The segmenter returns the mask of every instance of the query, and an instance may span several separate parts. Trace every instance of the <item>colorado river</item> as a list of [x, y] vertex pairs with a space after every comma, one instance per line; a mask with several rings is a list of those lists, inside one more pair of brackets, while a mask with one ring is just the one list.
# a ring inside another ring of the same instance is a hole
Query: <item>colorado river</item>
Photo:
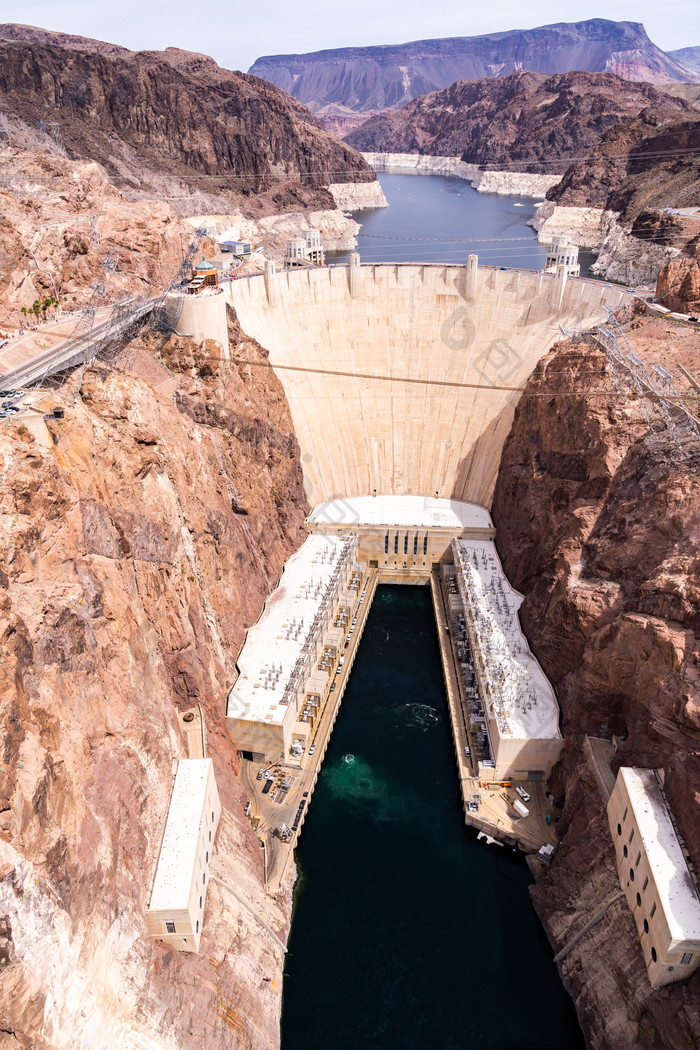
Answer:
[[[527, 223], [534, 213], [538, 202], [531, 198], [479, 193], [467, 182], [456, 177], [407, 174], [379, 174], [379, 179], [390, 207], [376, 210], [355, 212], [353, 216], [361, 226], [357, 247], [363, 262], [410, 261], [464, 263], [471, 252], [478, 254], [481, 265], [504, 266], [538, 270], [544, 266], [547, 248], [537, 243], [537, 234]], [[582, 249], [579, 254], [582, 277], [589, 274], [588, 268], [594, 257]], [[349, 253], [329, 253], [328, 261], [346, 261]]]
[[559, 979], [549, 947], [528, 899], [529, 871], [522, 857], [505, 847], [483, 845], [464, 824], [429, 587], [382, 587], [378, 589], [296, 855], [300, 871], [285, 979], [282, 1030], [282, 1050], [576, 1050], [584, 1046], [572, 1005]]

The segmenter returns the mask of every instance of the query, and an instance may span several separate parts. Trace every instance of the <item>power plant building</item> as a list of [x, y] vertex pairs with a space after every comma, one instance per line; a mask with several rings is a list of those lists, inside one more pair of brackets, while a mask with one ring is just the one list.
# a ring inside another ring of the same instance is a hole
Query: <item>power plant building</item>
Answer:
[[221, 810], [212, 759], [184, 759], [179, 761], [174, 783], [149, 905], [146, 911], [146, 922], [149, 935], [168, 942], [180, 951], [198, 952], [199, 948], [208, 882], [209, 867]]
[[267, 761], [292, 759], [306, 747], [323, 702], [327, 697], [342, 654], [351, 617], [357, 606], [363, 572], [356, 562], [357, 539], [350, 536], [311, 535], [286, 564], [280, 583], [268, 600], [260, 619], [248, 632], [237, 663], [239, 675], [227, 699], [227, 726], [233, 741], [244, 756]]
[[558, 760], [564, 743], [559, 728], [559, 710], [554, 690], [531, 651], [521, 629], [517, 613], [523, 598], [509, 584], [500, 564], [494, 543], [490, 540], [457, 539], [452, 544], [458, 591], [464, 611], [465, 624], [479, 686], [485, 732], [491, 758], [479, 762], [479, 773], [486, 779], [545, 780]]
[[650, 983], [654, 989], [686, 978], [700, 967], [700, 899], [660, 787], [655, 770], [621, 766], [608, 805], [608, 818], [615, 851], [620, 883], [636, 925]]

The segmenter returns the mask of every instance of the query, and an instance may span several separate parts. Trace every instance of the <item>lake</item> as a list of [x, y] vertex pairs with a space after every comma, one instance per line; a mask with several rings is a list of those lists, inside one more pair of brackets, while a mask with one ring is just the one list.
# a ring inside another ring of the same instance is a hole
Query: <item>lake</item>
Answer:
[[[465, 263], [470, 252], [478, 254], [480, 263], [486, 265], [516, 267], [537, 270], [545, 266], [546, 248], [537, 243], [537, 233], [526, 224], [534, 214], [537, 201], [526, 197], [510, 197], [479, 193], [467, 182], [456, 177], [403, 174], [378, 174], [379, 181], [390, 204], [389, 208], [356, 212], [352, 215], [361, 226], [357, 247], [363, 262], [430, 262]], [[582, 277], [590, 274], [589, 268], [595, 257], [581, 248], [579, 255]], [[327, 253], [327, 261], [347, 261], [349, 253]]]

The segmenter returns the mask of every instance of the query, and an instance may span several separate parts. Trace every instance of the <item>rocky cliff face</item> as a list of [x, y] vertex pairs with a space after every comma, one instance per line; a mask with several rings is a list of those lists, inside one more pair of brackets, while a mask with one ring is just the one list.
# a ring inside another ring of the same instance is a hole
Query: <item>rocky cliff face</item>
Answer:
[[448, 38], [377, 47], [335, 49], [302, 55], [264, 56], [257, 60], [249, 71], [276, 84], [306, 103], [312, 111], [331, 116], [398, 108], [420, 95], [446, 87], [459, 79], [472, 80], [487, 77], [503, 77], [523, 69], [549, 74], [562, 73], [573, 70], [608, 71], [634, 81], [667, 82], [693, 80], [696, 76], [663, 53], [649, 40], [642, 24], [593, 19], [570, 24], [560, 23], [524, 31], [514, 31], [475, 37]]
[[[562, 841], [550, 867], [540, 874], [532, 897], [556, 952], [567, 946], [606, 903], [610, 909], [570, 950], [561, 964], [562, 976], [575, 1001], [588, 1044], [594, 1050], [680, 1050], [698, 1045], [700, 975], [656, 993], [649, 986], [633, 918], [624, 900], [615, 898], [619, 887], [605, 809], [607, 800], [585, 758], [584, 737], [620, 735], [622, 742], [612, 763], [662, 768], [667, 796], [696, 871], [700, 871], [700, 496], [700, 446], [687, 427], [679, 426], [677, 443], [652, 405], [618, 393], [618, 385], [603, 354], [591, 345], [563, 343], [553, 349], [530, 379], [503, 454], [493, 509], [501, 557], [511, 582], [527, 595], [520, 612], [526, 635], [558, 691], [566, 748], [553, 777], [553, 792], [566, 803], [558, 829]], [[696, 332], [661, 321], [635, 317], [626, 326], [626, 335], [639, 359], [658, 361], [679, 376], [678, 363], [696, 367], [700, 346]], [[645, 412], [651, 412], [655, 429], [651, 432]]]
[[377, 115], [346, 136], [346, 141], [362, 151], [401, 153], [413, 152], [443, 156], [460, 156], [464, 162], [523, 171], [540, 170], [565, 172], [572, 159], [591, 152], [611, 128], [634, 121], [648, 133], [660, 124], [692, 111], [690, 105], [681, 99], [673, 99], [650, 85], [629, 83], [611, 74], [578, 72], [552, 76], [523, 72], [495, 80], [460, 81], [445, 89], [416, 99], [399, 111]]
[[[231, 1048], [278, 1046], [282, 952], [254, 912], [284, 938], [291, 915], [288, 894], [275, 901], [263, 895], [261, 848], [244, 814], [235, 753], [223, 726], [225, 694], [246, 628], [256, 619], [288, 556], [301, 542], [305, 503], [297, 445], [282, 388], [268, 368], [266, 354], [231, 324], [233, 364], [220, 361], [217, 346], [173, 338], [158, 356], [154, 334], [129, 349], [119, 371], [96, 366], [48, 399], [66, 407], [65, 422], [52, 425], [55, 445], [43, 449], [20, 425], [0, 430], [0, 631], [2, 762], [0, 769], [0, 902], [2, 1046], [99, 1050], [117, 1045], [142, 1050], [210, 1045]], [[169, 799], [174, 759], [188, 755], [177, 712], [202, 704], [224, 812], [215, 845], [200, 955], [184, 955], [146, 936], [144, 912]], [[181, 378], [175, 400], [158, 389], [175, 371]]]
[[305, 203], [318, 208], [333, 207], [333, 200], [323, 189], [330, 183], [375, 180], [372, 172], [356, 153], [325, 132], [304, 106], [274, 86], [248, 75], [222, 69], [209, 57], [171, 48], [163, 52], [126, 52], [118, 50], [82, 49], [69, 38], [44, 34], [28, 40], [8, 26], [0, 32], [0, 109], [27, 127], [37, 128], [42, 120], [60, 140], [71, 159], [87, 159], [102, 164], [114, 185], [176, 197], [199, 191], [231, 201], [268, 197], [268, 210], [282, 211]]

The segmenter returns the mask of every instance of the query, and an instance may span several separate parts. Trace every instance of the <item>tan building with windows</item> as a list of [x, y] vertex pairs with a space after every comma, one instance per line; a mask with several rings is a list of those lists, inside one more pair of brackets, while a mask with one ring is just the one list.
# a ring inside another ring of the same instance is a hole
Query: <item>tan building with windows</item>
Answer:
[[654, 988], [685, 979], [700, 966], [700, 899], [663, 796], [655, 770], [621, 767], [608, 806], [608, 818], [615, 849], [620, 883], [635, 921], [650, 982]]
[[211, 759], [184, 759], [179, 761], [170, 802], [164, 834], [158, 859], [150, 902], [146, 912], [146, 921], [149, 934], [171, 944], [180, 951], [199, 951], [210, 864], [221, 807]]

